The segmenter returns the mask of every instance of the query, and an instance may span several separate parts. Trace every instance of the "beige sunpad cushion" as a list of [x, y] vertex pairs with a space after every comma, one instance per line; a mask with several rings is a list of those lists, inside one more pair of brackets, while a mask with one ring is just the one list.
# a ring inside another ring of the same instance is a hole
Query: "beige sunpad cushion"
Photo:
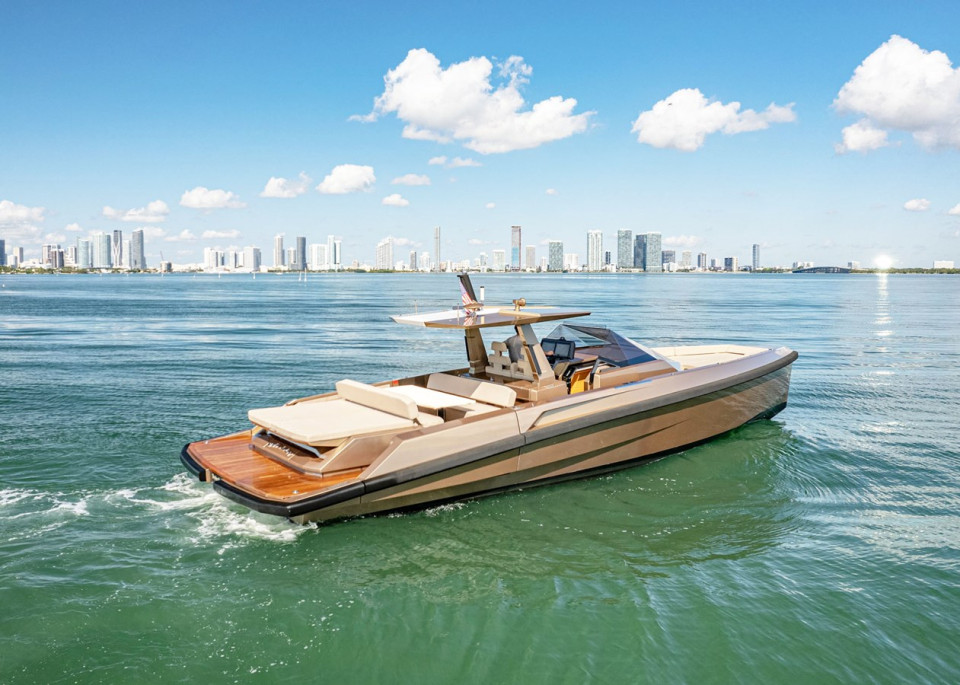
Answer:
[[296, 404], [249, 410], [248, 417], [251, 422], [295, 442], [310, 445], [334, 445], [353, 435], [395, 430], [417, 425], [413, 420], [396, 416], [392, 414], [367, 407], [342, 399], [321, 401], [309, 401]]

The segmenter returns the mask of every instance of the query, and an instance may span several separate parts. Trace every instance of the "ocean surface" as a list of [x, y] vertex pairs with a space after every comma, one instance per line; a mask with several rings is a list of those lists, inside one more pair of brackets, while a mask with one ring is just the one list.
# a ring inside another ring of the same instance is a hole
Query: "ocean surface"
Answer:
[[270, 682], [461, 683], [960, 683], [960, 277], [896, 275], [476, 275], [489, 303], [516, 299], [590, 309], [594, 321], [651, 344], [733, 342], [796, 348], [789, 407], [773, 420], [751, 424], [706, 445], [616, 474], [517, 492], [410, 513], [305, 527], [243, 510], [184, 473], [178, 458], [183, 443], [246, 427], [246, 410], [330, 389], [342, 377], [373, 381], [462, 366], [463, 344], [458, 333], [395, 325], [389, 314], [452, 306], [459, 300], [456, 279], [449, 275], [335, 275], [297, 276], [0, 275], [0, 683]]

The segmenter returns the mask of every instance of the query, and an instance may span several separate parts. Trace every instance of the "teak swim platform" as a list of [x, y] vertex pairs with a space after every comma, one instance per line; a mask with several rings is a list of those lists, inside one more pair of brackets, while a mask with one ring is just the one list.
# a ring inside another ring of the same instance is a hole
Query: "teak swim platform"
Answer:
[[[292, 400], [285, 405], [249, 410], [250, 429], [185, 445], [180, 456], [185, 467], [226, 497], [254, 510], [305, 523], [413, 508], [614, 470], [694, 446], [754, 420], [772, 417], [786, 407], [794, 350], [728, 344], [647, 348], [604, 327], [567, 323], [590, 312], [526, 306], [522, 298], [507, 306], [489, 306], [478, 302], [468, 276], [460, 275], [462, 306], [452, 310], [392, 317], [398, 323], [460, 330], [466, 339], [467, 367], [372, 384], [341, 379], [334, 392]], [[498, 327], [512, 328], [513, 336], [486, 346], [480, 331]], [[563, 321], [548, 335], [538, 340], [533, 324]]]

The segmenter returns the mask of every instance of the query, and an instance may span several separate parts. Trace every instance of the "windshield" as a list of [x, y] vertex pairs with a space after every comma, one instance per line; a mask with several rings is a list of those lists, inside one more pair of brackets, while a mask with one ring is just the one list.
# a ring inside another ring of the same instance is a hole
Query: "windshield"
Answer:
[[606, 328], [585, 326], [569, 324], [559, 324], [546, 338], [557, 340], [575, 341], [578, 350], [587, 347], [603, 361], [616, 366], [627, 366], [657, 359], [662, 359], [662, 357], [638, 344]]

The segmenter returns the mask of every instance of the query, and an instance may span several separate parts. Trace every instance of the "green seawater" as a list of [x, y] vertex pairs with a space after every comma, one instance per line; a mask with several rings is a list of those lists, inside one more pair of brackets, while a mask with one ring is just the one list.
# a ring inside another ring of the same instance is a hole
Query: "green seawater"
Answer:
[[183, 443], [243, 428], [247, 410], [330, 389], [339, 378], [374, 381], [462, 365], [463, 341], [457, 334], [395, 325], [388, 315], [456, 305], [458, 287], [452, 275], [338, 275], [296, 276], [0, 276], [0, 683], [281, 682], [436, 683], [954, 683], [960, 674], [960, 276], [475, 275], [490, 302], [514, 299], [590, 309], [593, 321], [655, 345], [731, 342], [796, 348], [789, 407], [773, 420], [757, 422], [697, 448], [615, 474], [402, 514], [304, 527], [243, 510], [183, 473], [178, 456]]

